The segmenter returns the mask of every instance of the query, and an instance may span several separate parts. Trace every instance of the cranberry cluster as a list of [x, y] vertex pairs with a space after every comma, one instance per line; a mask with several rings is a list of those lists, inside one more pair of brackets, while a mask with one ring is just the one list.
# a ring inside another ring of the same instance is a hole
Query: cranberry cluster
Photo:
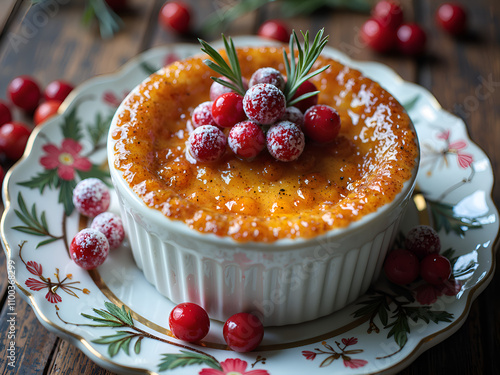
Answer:
[[[245, 159], [253, 159], [266, 148], [273, 157], [284, 162], [296, 160], [304, 150], [306, 137], [318, 142], [331, 142], [340, 132], [340, 117], [335, 109], [326, 105], [318, 105], [318, 95], [316, 94], [299, 101], [293, 106], [287, 106], [287, 101], [283, 92], [286, 84], [285, 79], [279, 71], [270, 67], [257, 69], [248, 82], [244, 97], [215, 81], [210, 88], [210, 101], [202, 103], [194, 109], [191, 119], [194, 129], [191, 133], [187, 143], [188, 154], [198, 162], [212, 162], [220, 159], [226, 151], [226, 144], [239, 157]], [[315, 85], [309, 81], [305, 81], [299, 88], [292, 99], [317, 91]]]

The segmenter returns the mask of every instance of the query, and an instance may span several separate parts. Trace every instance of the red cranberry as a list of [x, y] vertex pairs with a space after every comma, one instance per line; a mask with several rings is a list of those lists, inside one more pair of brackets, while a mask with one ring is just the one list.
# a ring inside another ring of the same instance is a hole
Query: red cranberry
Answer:
[[61, 80], [55, 80], [48, 84], [44, 91], [44, 96], [47, 101], [51, 100], [55, 100], [63, 102], [70, 93], [74, 88], [71, 84], [65, 81]]
[[0, 126], [8, 122], [12, 121], [12, 115], [10, 109], [6, 103], [1, 100], [0, 101]]
[[56, 115], [61, 104], [61, 102], [57, 100], [49, 100], [39, 105], [35, 111], [34, 116], [34, 124], [39, 125], [55, 115]]
[[392, 49], [394, 45], [395, 39], [395, 33], [394, 29], [386, 25], [383, 25], [380, 20], [376, 19], [368, 19], [362, 26], [360, 31], [360, 35], [361, 39], [367, 46], [376, 51], [381, 53], [386, 52]]
[[405, 249], [395, 249], [388, 254], [384, 264], [384, 270], [387, 277], [393, 283], [402, 285], [411, 283], [418, 277], [420, 268], [418, 258], [411, 252]]
[[440, 237], [436, 231], [432, 227], [425, 225], [419, 225], [414, 227], [410, 230], [406, 236], [405, 241], [405, 248], [410, 251], [414, 253], [419, 259], [423, 259], [426, 255], [432, 254], [439, 253], [441, 249]]
[[213, 102], [212, 111], [212, 115], [214, 120], [216, 124], [222, 127], [232, 127], [237, 123], [242, 121], [246, 119], [245, 112], [243, 108], [243, 97], [238, 94], [233, 92], [229, 92], [221, 95]]
[[260, 124], [269, 125], [281, 118], [286, 109], [286, 100], [284, 94], [275, 85], [263, 83], [261, 84], [257, 84], [249, 88], [246, 93], [243, 100], [243, 107], [248, 118]]
[[223, 335], [226, 342], [231, 349], [237, 352], [249, 352], [257, 348], [264, 336], [264, 328], [259, 318], [252, 314], [248, 313], [239, 313], [230, 317], [225, 323], [223, 329]]
[[20, 76], [13, 79], [8, 86], [8, 93], [11, 100], [13, 104], [22, 109], [28, 112], [32, 112], [37, 107], [41, 97], [40, 89], [38, 85], [31, 77], [25, 76]]
[[198, 127], [202, 125], [212, 125], [216, 126], [217, 125], [214, 120], [212, 114], [212, 110], [213, 102], [209, 101], [200, 104], [194, 109], [192, 115], [192, 119], [193, 127]]
[[[312, 82], [307, 80], [300, 85], [291, 99], [294, 100], [305, 94], [312, 92], [318, 91], [316, 87]], [[302, 100], [294, 104], [295, 108], [296, 107], [304, 113], [307, 109], [314, 105], [318, 104], [318, 95], [316, 94], [312, 96]]]
[[441, 255], [437, 254], [429, 254], [421, 261], [420, 266], [420, 276], [428, 283], [434, 285], [441, 285], [450, 278], [452, 271], [451, 265], [449, 260], [445, 257]]
[[300, 128], [294, 123], [287, 121], [281, 121], [272, 126], [267, 133], [266, 140], [269, 153], [276, 159], [282, 161], [292, 161], [297, 159], [303, 152], [305, 145], [304, 135]]
[[283, 121], [289, 121], [294, 123], [300, 127], [302, 127], [304, 123], [304, 114], [298, 108], [294, 106], [289, 106], [291, 107], [287, 107], [285, 112], [281, 118], [280, 120]]
[[[219, 83], [215, 81], [211, 84], [210, 91], [210, 99], [211, 101], [215, 101], [219, 96], [225, 93], [227, 93], [234, 92], [230, 88]], [[248, 88], [248, 81], [246, 78], [242, 77], [243, 86], [245, 90], [245, 92]], [[220, 77], [221, 79], [225, 81], [229, 81], [230, 80], [226, 77]]]
[[270, 20], [263, 23], [259, 28], [257, 34], [261, 37], [275, 40], [280, 41], [284, 43], [288, 43], [290, 39], [290, 32], [286, 24], [280, 21], [276, 20]]
[[467, 27], [467, 14], [464, 8], [460, 4], [446, 3], [441, 5], [438, 9], [436, 16], [436, 20], [439, 26], [451, 34], [456, 35], [460, 35], [464, 33]]
[[73, 191], [73, 203], [78, 212], [89, 217], [94, 217], [108, 209], [110, 204], [110, 193], [108, 187], [100, 179], [94, 178], [87, 178], [78, 183]]
[[98, 231], [90, 228], [86, 228], [77, 233], [77, 234], [73, 239], [70, 245], [70, 250], [69, 248], [71, 259], [78, 265], [87, 270], [94, 269], [103, 263], [107, 257], [109, 252], [109, 245], [105, 235]]
[[181, 303], [172, 310], [169, 316], [169, 323], [170, 329], [177, 339], [189, 342], [196, 342], [201, 340], [208, 334], [210, 326], [210, 322], [207, 312], [200, 306], [193, 303]]
[[190, 156], [192, 156], [196, 161], [203, 162], [213, 162], [219, 160], [225, 152], [226, 144], [226, 138], [223, 132], [218, 127], [211, 125], [203, 125], [196, 128], [190, 135], [187, 144], [187, 150]]
[[403, 22], [403, 12], [401, 7], [395, 2], [386, 0], [383, 0], [378, 2], [375, 6], [372, 11], [372, 17], [380, 22], [384, 26], [386, 26], [392, 29], [395, 29], [400, 26]]
[[259, 125], [251, 121], [245, 121], [237, 124], [231, 128], [228, 137], [228, 145], [235, 154], [243, 158], [251, 159], [257, 156], [266, 146], [266, 142], [264, 133]]
[[338, 112], [332, 107], [325, 105], [316, 105], [309, 108], [304, 115], [304, 124], [303, 129], [306, 136], [320, 143], [327, 143], [333, 141], [337, 136], [340, 130], [341, 122]]
[[159, 23], [166, 29], [170, 29], [182, 34], [189, 32], [190, 26], [191, 13], [188, 6], [182, 2], [178, 1], [167, 1], [162, 7], [159, 14]]
[[31, 133], [31, 129], [23, 123], [15, 121], [12, 121], [5, 124], [0, 127], [0, 151], [4, 153], [9, 160], [15, 161], [19, 159], [23, 154], [29, 137]]
[[413, 23], [411, 24], [404, 24], [399, 27], [396, 34], [397, 38], [396, 42], [399, 51], [407, 55], [418, 55], [424, 52], [427, 38], [425, 32], [418, 24]]
[[125, 236], [125, 232], [121, 218], [115, 214], [110, 212], [103, 212], [98, 215], [93, 219], [91, 224], [91, 228], [99, 231], [105, 235], [109, 243], [110, 249], [114, 249], [119, 247], [123, 241]]
[[269, 67], [265, 67], [257, 70], [253, 73], [250, 79], [249, 84], [250, 87], [260, 83], [264, 83], [271, 84], [275, 86], [283, 92], [285, 88], [285, 81], [283, 76], [279, 70]]

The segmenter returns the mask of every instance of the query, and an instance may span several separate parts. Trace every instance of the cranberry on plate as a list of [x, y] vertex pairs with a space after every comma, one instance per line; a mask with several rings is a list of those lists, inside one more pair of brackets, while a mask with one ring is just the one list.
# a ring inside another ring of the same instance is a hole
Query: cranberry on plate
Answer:
[[189, 342], [196, 342], [202, 339], [208, 334], [210, 326], [210, 321], [207, 313], [202, 307], [196, 304], [187, 302], [188, 303], [182, 303], [173, 308], [169, 316], [169, 323], [170, 329], [176, 338]]
[[257, 348], [264, 336], [264, 328], [259, 318], [252, 314], [241, 312], [243, 313], [238, 313], [230, 317], [225, 323], [223, 329], [223, 335], [226, 342], [231, 349], [237, 352], [249, 352]]

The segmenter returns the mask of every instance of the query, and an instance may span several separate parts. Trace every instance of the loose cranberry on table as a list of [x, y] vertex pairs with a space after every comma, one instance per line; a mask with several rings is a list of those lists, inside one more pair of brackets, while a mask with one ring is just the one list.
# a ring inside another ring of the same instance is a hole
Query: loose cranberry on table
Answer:
[[429, 254], [421, 261], [420, 266], [420, 277], [428, 283], [434, 285], [440, 285], [447, 281], [451, 277], [452, 269], [450, 261], [445, 257], [441, 255], [437, 254]]
[[190, 30], [190, 26], [191, 12], [189, 8], [185, 3], [178, 1], [167, 1], [162, 7], [159, 14], [159, 23], [166, 29], [170, 29], [175, 31], [179, 33], [186, 33]]
[[237, 352], [248, 352], [252, 351], [258, 347], [262, 340], [264, 335], [264, 328], [259, 318], [252, 314], [243, 312], [231, 316], [225, 323], [223, 329], [223, 336], [230, 349]]
[[425, 49], [427, 37], [425, 31], [419, 25], [414, 23], [401, 25], [397, 30], [396, 37], [396, 44], [399, 51], [407, 55], [413, 55], [411, 56], [419, 55], [423, 53]]
[[31, 133], [31, 129], [23, 123], [15, 121], [12, 121], [5, 124], [0, 127], [0, 152], [2, 152], [6, 155], [8, 159], [15, 161], [19, 159], [23, 154], [29, 137]]
[[201, 340], [208, 334], [210, 327], [210, 322], [207, 312], [200, 306], [193, 303], [181, 303], [172, 310], [169, 316], [169, 323], [170, 329], [176, 338], [189, 342], [196, 342]]
[[187, 142], [187, 151], [191, 157], [200, 162], [213, 162], [219, 160], [225, 152], [227, 140], [224, 134], [218, 127], [211, 125], [203, 125], [196, 128], [190, 135]]
[[305, 138], [303, 133], [299, 126], [289, 121], [281, 121], [271, 126], [267, 133], [266, 138], [267, 148], [269, 152], [275, 159], [286, 162], [296, 160], [303, 152], [305, 145]]
[[0, 101], [0, 126], [8, 122], [12, 121], [12, 115], [10, 109], [6, 103], [1, 100]]
[[[305, 94], [312, 92], [318, 91], [316, 86], [310, 80], [306, 80], [298, 87], [295, 93], [291, 99], [294, 100]], [[300, 101], [294, 104], [292, 104], [304, 113], [307, 109], [314, 105], [318, 104], [318, 95], [316, 94]]]
[[394, 47], [395, 39], [396, 35], [394, 29], [387, 25], [382, 24], [380, 20], [371, 18], [366, 21], [362, 26], [360, 32], [360, 37], [363, 43], [367, 45], [370, 48], [380, 53], [387, 52]]
[[41, 92], [38, 84], [35, 80], [28, 76], [23, 75], [15, 78], [9, 83], [8, 88], [8, 93], [9, 97], [13, 104], [22, 109], [28, 112], [34, 111], [38, 105], [41, 97]]
[[44, 97], [46, 101], [55, 100], [62, 102], [64, 101], [74, 88], [71, 84], [65, 81], [61, 80], [56, 80], [49, 83], [46, 87], [44, 91]]
[[217, 125], [214, 120], [212, 115], [212, 111], [213, 101], [207, 101], [200, 104], [194, 109], [191, 117], [192, 123], [194, 128], [204, 125]]
[[222, 127], [231, 127], [237, 123], [245, 120], [246, 118], [245, 112], [243, 108], [243, 97], [238, 94], [233, 92], [229, 92], [221, 95], [213, 102], [212, 111], [212, 116], [216, 124]]
[[372, 10], [372, 17], [378, 20], [382, 25], [390, 28], [395, 29], [400, 26], [403, 22], [404, 15], [402, 9], [399, 4], [393, 1], [387, 0], [382, 0], [377, 3]]
[[249, 88], [245, 94], [243, 101], [244, 112], [248, 118], [260, 124], [267, 125], [273, 124], [282, 117], [286, 109], [286, 99], [282, 91], [272, 84], [264, 83], [259, 83]]
[[340, 117], [337, 111], [333, 108], [327, 105], [316, 105], [309, 108], [304, 115], [304, 123], [303, 128], [305, 135], [311, 139], [321, 143], [328, 143], [334, 140], [339, 133], [341, 125]]
[[459, 35], [463, 34], [466, 30], [467, 26], [467, 14], [464, 8], [459, 4], [449, 3], [445, 3], [440, 6], [437, 11], [436, 16], [436, 21], [438, 25], [451, 34], [455, 35]]
[[262, 37], [275, 40], [280, 41], [284, 43], [288, 43], [290, 39], [290, 32], [288, 26], [284, 23], [280, 21], [276, 20], [270, 20], [263, 23], [259, 28], [257, 34]]
[[265, 68], [260, 68], [253, 73], [249, 81], [249, 85], [250, 87], [260, 83], [264, 83], [271, 84], [275, 86], [283, 92], [285, 88], [285, 80], [281, 72], [276, 69], [269, 67], [263, 67]]
[[402, 285], [412, 283], [419, 275], [420, 267], [418, 258], [411, 251], [404, 249], [395, 249], [390, 252], [387, 257], [384, 264], [384, 270], [387, 277], [393, 283]]
[[41, 124], [51, 117], [57, 114], [59, 108], [62, 102], [58, 100], [50, 100], [40, 104], [35, 111], [33, 119], [36, 126]]
[[109, 212], [103, 212], [98, 215], [93, 219], [90, 227], [94, 229], [99, 231], [105, 235], [109, 243], [110, 249], [115, 249], [119, 247], [123, 241], [125, 236], [125, 232], [121, 218], [117, 215], [113, 213]]
[[73, 198], [72, 196], [73, 203], [78, 212], [89, 217], [94, 217], [103, 212], [108, 210], [110, 203], [110, 193], [108, 187], [100, 179], [94, 178], [87, 178], [78, 183], [73, 191]]
[[257, 123], [250, 121], [243, 121], [232, 127], [228, 136], [228, 145], [235, 154], [243, 158], [251, 159], [257, 156], [266, 146], [266, 141], [264, 133], [261, 127]]
[[69, 250], [71, 258], [75, 263], [86, 270], [90, 270], [95, 268], [102, 264], [107, 258], [109, 251], [109, 244], [104, 234], [94, 229], [86, 228], [77, 233], [77, 234], [73, 239], [70, 245], [70, 249]]
[[441, 245], [440, 238], [438, 234], [431, 226], [425, 225], [419, 225], [412, 228], [407, 234], [405, 240], [405, 248], [410, 251], [414, 253], [420, 260], [426, 256], [430, 254], [434, 254], [439, 253], [441, 249]]

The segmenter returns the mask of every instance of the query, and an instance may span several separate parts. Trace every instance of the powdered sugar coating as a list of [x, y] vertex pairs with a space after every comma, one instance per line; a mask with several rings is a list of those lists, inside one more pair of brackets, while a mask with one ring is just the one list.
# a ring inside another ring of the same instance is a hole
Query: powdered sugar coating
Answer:
[[297, 125], [288, 121], [281, 121], [271, 127], [267, 133], [266, 141], [268, 150], [271, 155], [278, 160], [283, 161], [292, 161], [297, 159], [303, 152], [305, 145], [305, 138], [303, 133]]
[[113, 213], [109, 212], [103, 212], [95, 217], [92, 222], [90, 227], [94, 229], [99, 231], [105, 235], [108, 241], [110, 249], [114, 249], [119, 247], [123, 241], [125, 236], [125, 232], [121, 218], [117, 215]]
[[297, 107], [293, 106], [290, 106], [286, 108], [285, 112], [281, 118], [280, 121], [289, 121], [294, 123], [301, 127], [303, 126], [304, 122], [304, 116], [302, 112]]
[[419, 259], [423, 259], [427, 255], [440, 252], [441, 246], [440, 239], [438, 233], [431, 227], [427, 225], [418, 225], [410, 230], [407, 235], [405, 239], [405, 248], [410, 251], [414, 253]]
[[79, 182], [73, 191], [73, 198], [72, 196], [73, 203], [78, 212], [89, 217], [94, 217], [103, 212], [108, 210], [110, 203], [110, 195], [108, 187], [100, 179], [94, 178], [88, 178]]
[[109, 252], [109, 244], [105, 235], [96, 229], [86, 228], [76, 234], [71, 243], [69, 248], [71, 259], [78, 265], [87, 270], [94, 269], [103, 263], [107, 257]]
[[255, 71], [252, 75], [249, 81], [249, 87], [253, 86], [260, 83], [266, 83], [271, 84], [275, 86], [283, 92], [285, 88], [285, 80], [281, 72], [274, 68], [270, 67], [263, 67], [265, 68], [260, 68]]
[[286, 99], [282, 91], [272, 84], [261, 83], [253, 86], [248, 89], [243, 99], [243, 107], [248, 118], [260, 124], [267, 125], [272, 124], [281, 118], [286, 109]]
[[194, 128], [204, 125], [216, 125], [212, 115], [212, 109], [213, 101], [207, 101], [198, 105], [193, 111], [191, 119], [192, 119], [192, 123]]
[[266, 146], [266, 142], [264, 132], [258, 124], [252, 121], [243, 121], [232, 127], [228, 136], [228, 144], [232, 151], [237, 155], [244, 158], [253, 158], [259, 154]]
[[224, 153], [226, 146], [226, 138], [223, 132], [218, 127], [211, 125], [204, 125], [195, 129], [190, 135], [188, 139], [186, 148], [190, 155], [196, 160], [200, 162], [212, 162], [218, 160]]

